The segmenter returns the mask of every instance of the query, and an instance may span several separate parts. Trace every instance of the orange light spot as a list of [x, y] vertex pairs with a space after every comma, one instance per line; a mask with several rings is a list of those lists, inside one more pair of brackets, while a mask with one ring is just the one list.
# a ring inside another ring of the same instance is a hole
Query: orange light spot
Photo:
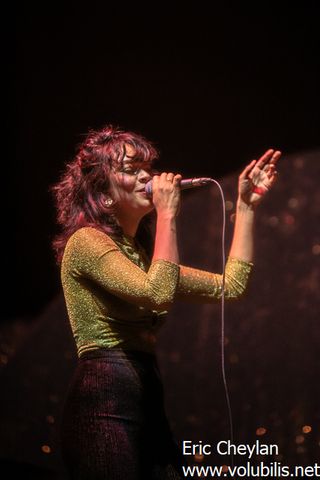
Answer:
[[267, 429], [263, 427], [260, 427], [256, 429], [256, 435], [260, 436], [264, 435], [267, 431]]
[[204, 455], [200, 454], [195, 454], [194, 456], [194, 460], [199, 463], [201, 463], [203, 461], [204, 457]]
[[46, 453], [48, 453], [46, 454], [51, 453], [51, 448], [47, 445], [42, 445], [41, 448], [42, 452]]
[[311, 432], [312, 431], [312, 427], [308, 425], [304, 425], [302, 429], [303, 433], [305, 433], [306, 434]]

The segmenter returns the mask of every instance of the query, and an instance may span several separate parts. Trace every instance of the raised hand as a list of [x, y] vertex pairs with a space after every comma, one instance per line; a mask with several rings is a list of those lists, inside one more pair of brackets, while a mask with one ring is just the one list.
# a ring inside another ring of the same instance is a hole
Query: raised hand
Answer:
[[240, 175], [238, 187], [239, 200], [250, 206], [255, 206], [260, 203], [265, 194], [271, 189], [276, 180], [277, 176], [276, 165], [281, 155], [281, 152], [277, 150], [269, 149], [258, 160], [253, 160], [243, 171]]

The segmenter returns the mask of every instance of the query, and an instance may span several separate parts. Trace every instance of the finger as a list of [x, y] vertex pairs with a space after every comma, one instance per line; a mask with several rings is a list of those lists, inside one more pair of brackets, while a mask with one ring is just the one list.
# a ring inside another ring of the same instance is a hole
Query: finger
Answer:
[[271, 159], [270, 162], [266, 163], [263, 169], [265, 171], [267, 171], [273, 168], [275, 168], [275, 166], [272, 162], [271, 164]]
[[277, 150], [277, 151], [274, 152], [271, 158], [268, 163], [267, 162], [263, 168], [264, 171], [269, 171], [269, 168], [272, 167], [274, 168], [281, 155], [281, 152]]
[[174, 174], [170, 172], [171, 173], [168, 173], [166, 178], [168, 181], [172, 181], [174, 177]]
[[242, 179], [246, 178], [250, 171], [252, 170], [256, 163], [256, 160], [254, 160], [246, 167], [245, 168], [240, 175], [239, 178]]
[[269, 162], [272, 157], [274, 153], [274, 149], [269, 149], [261, 156], [257, 162], [256, 166], [260, 168], [262, 168], [266, 165], [265, 164]]
[[153, 191], [156, 187], [157, 189], [157, 187], [159, 183], [160, 177], [159, 175], [154, 175], [152, 178], [152, 185]]
[[162, 172], [159, 177], [159, 187], [160, 185], [163, 186], [164, 184], [167, 180], [167, 174], [168, 176], [167, 172]]
[[269, 178], [268, 179], [268, 189], [270, 189], [276, 181], [278, 177], [278, 172], [273, 172], [273, 175]]
[[180, 184], [182, 177], [180, 174], [176, 174], [174, 177], [173, 182], [175, 186]]
[[271, 165], [275, 165], [278, 161], [282, 154], [281, 151], [277, 151], [279, 150], [275, 151], [271, 158], [270, 163]]

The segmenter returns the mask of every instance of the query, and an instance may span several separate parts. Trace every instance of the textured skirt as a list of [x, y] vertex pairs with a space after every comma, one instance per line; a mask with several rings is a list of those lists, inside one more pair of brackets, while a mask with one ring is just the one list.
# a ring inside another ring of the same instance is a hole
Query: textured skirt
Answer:
[[165, 414], [163, 388], [155, 355], [142, 352], [124, 351], [120, 349], [98, 349], [84, 354], [80, 358], [66, 398], [61, 425], [61, 451], [66, 468], [71, 480], [165, 480], [182, 478], [181, 468], [183, 458], [174, 440]]

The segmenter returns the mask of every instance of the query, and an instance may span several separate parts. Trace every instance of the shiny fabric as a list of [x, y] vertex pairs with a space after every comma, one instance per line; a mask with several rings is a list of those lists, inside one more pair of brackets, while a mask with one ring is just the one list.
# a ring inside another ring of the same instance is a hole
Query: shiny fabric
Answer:
[[71, 480], [176, 480], [183, 478], [181, 466], [183, 459], [171, 433], [164, 410], [163, 389], [155, 355], [142, 352], [132, 352], [119, 349], [99, 349], [94, 351], [84, 353], [80, 359], [66, 400], [61, 428], [61, 444], [63, 458]]
[[[222, 289], [222, 275], [187, 267], [160, 259], [150, 262], [142, 248], [134, 238], [123, 235], [121, 239], [114, 239], [93, 227], [85, 227], [76, 231], [70, 238], [66, 246], [62, 262], [61, 275], [63, 288], [70, 321], [79, 356], [85, 352], [102, 347], [109, 348], [120, 347], [126, 350], [136, 350], [154, 353], [157, 333], [163, 322], [167, 311], [175, 299], [202, 303], [215, 301], [221, 297]], [[244, 293], [253, 264], [229, 257], [226, 267], [225, 298], [236, 298]]]
[[[149, 261], [144, 251], [135, 239], [124, 235], [120, 238], [113, 238], [94, 228], [86, 227], [78, 230], [70, 238], [66, 246], [62, 263], [61, 276], [69, 318], [78, 352], [78, 366], [66, 401], [61, 429], [62, 453], [72, 480], [176, 480], [180, 478], [183, 459], [172, 437], [164, 409], [163, 390], [154, 352], [157, 333], [170, 306], [176, 298], [187, 301], [211, 302], [220, 298], [222, 293], [222, 276], [217, 274], [186, 267], [164, 260]], [[225, 298], [237, 298], [245, 290], [252, 265], [229, 257], [226, 268]]]

